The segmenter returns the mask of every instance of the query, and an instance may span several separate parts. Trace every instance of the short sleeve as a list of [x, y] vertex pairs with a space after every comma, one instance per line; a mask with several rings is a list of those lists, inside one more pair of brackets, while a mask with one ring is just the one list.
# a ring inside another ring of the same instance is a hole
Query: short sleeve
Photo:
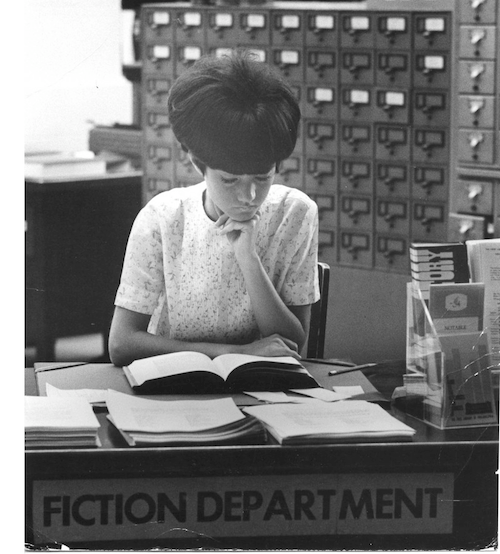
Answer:
[[300, 205], [294, 213], [294, 220], [291, 224], [291, 230], [293, 239], [288, 243], [292, 246], [289, 251], [290, 260], [287, 264], [287, 270], [280, 294], [287, 305], [305, 305], [315, 303], [320, 297], [318, 278], [318, 214], [317, 205], [307, 197], [308, 202]]
[[115, 300], [115, 305], [137, 312], [151, 315], [157, 306], [159, 298], [164, 289], [163, 258], [163, 252], [159, 219], [155, 209], [152, 205], [148, 204], [140, 211], [133, 224], [127, 245], [120, 283]]

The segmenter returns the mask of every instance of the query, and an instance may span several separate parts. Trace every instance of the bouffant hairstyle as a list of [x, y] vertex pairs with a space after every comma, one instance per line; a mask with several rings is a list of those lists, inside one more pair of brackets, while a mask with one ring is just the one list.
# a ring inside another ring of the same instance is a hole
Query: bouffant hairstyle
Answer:
[[258, 60], [248, 51], [237, 50], [222, 56], [206, 56], [197, 61], [189, 70], [179, 76], [171, 88], [168, 99], [168, 110], [170, 122], [175, 136], [184, 150], [190, 152], [196, 164], [204, 174], [206, 167], [223, 170], [233, 174], [257, 174], [266, 173], [290, 156], [296, 144], [299, 120], [301, 115], [297, 100], [290, 88], [268, 65]]

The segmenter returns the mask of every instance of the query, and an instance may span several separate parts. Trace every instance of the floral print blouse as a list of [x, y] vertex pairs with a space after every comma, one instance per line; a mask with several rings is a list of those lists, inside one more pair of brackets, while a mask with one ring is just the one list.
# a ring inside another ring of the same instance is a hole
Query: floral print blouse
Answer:
[[[132, 228], [127, 247], [121, 279], [115, 301], [116, 305], [136, 312], [152, 315], [148, 329], [149, 333], [165, 335], [179, 340], [242, 344], [258, 339], [259, 333], [243, 277], [229, 242], [203, 210], [203, 194], [207, 185], [203, 182], [189, 187], [174, 189], [158, 194], [139, 213]], [[258, 254], [277, 291], [286, 305], [310, 305], [319, 299], [317, 267], [318, 217], [316, 204], [301, 191], [280, 185], [273, 185], [261, 208], [256, 244]]]

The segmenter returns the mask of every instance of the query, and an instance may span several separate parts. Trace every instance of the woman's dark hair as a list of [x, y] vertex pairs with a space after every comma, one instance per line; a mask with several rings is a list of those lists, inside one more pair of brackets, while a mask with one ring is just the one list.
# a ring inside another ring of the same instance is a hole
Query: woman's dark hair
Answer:
[[168, 97], [169, 118], [175, 136], [185, 150], [190, 152], [195, 162], [203, 172], [206, 166], [236, 174], [252, 174], [267, 173], [271, 168], [290, 156], [295, 146], [300, 115], [298, 103], [289, 86], [267, 65], [257, 60], [251, 53], [244, 51], [236, 51], [219, 57], [207, 56], [200, 59], [174, 82]]

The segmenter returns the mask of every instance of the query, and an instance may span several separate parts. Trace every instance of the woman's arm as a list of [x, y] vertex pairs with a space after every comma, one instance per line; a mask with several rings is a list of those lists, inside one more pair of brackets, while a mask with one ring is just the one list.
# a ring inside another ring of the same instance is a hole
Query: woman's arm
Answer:
[[294, 342], [297, 346], [298, 352], [302, 350], [308, 337], [310, 313], [310, 305], [288, 307], [280, 297], [264, 268], [255, 248], [256, 228], [261, 215], [257, 213], [252, 219], [244, 221], [234, 221], [224, 214], [217, 220], [216, 224], [226, 236], [233, 248], [239, 266], [243, 274], [246, 286], [261, 335], [265, 337], [276, 333]]
[[147, 331], [150, 315], [140, 313], [116, 306], [111, 326], [108, 345], [111, 361], [118, 366], [127, 365], [136, 359], [173, 352], [184, 351], [195, 351], [203, 353], [213, 358], [219, 355], [227, 353], [242, 353], [266, 356], [290, 356], [299, 357], [296, 345], [291, 341], [276, 334], [246, 345], [236, 345], [202, 342], [191, 342], [172, 339], [159, 335], [153, 335]]

